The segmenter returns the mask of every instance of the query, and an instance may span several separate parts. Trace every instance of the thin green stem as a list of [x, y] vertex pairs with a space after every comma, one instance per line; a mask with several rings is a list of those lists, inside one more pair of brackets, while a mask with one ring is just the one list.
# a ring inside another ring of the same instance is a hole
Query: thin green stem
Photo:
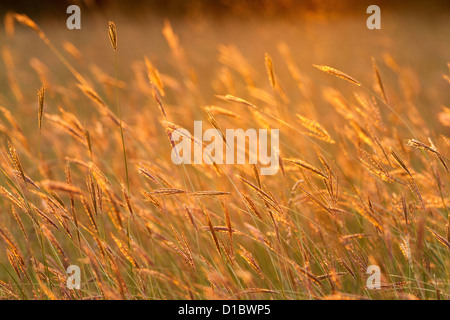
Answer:
[[[123, 131], [122, 118], [121, 112], [118, 95], [118, 89], [116, 85], [115, 87], [115, 91], [117, 110], [118, 115], [119, 119], [119, 123], [123, 153], [125, 168], [126, 174], [127, 188], [128, 194], [130, 190], [129, 180], [129, 177], [127, 161], [126, 149], [125, 144]], [[115, 76], [117, 82], [118, 76], [118, 66], [117, 53], [118, 52], [114, 51], [115, 61]]]

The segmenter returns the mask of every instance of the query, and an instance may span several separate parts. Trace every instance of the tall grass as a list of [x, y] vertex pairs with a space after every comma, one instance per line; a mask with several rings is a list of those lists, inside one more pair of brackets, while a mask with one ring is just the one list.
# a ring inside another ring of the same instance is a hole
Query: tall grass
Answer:
[[[192, 66], [180, 40], [167, 20], [162, 31], [172, 54], [169, 58], [175, 68], [171, 74], [159, 69], [160, 59], [145, 57], [133, 64], [134, 76], [125, 82], [118, 79], [118, 65], [125, 66], [128, 61], [119, 59], [117, 53], [117, 33], [114, 23], [108, 23], [108, 35], [114, 51], [114, 76], [110, 76], [92, 61], [92, 74], [81, 74], [81, 67], [64, 56], [37, 25], [27, 16], [11, 14], [6, 17], [9, 31], [13, 20], [33, 30], [74, 79], [50, 79], [45, 65], [33, 62], [37, 76], [44, 85], [39, 92], [38, 107], [35, 115], [21, 114], [13, 108], [2, 107], [0, 123], [4, 147], [0, 161], [2, 175], [0, 231], [0, 298], [16, 299], [449, 299], [450, 238], [448, 156], [450, 136], [425, 117], [411, 77], [412, 71], [389, 57], [383, 61], [372, 59], [372, 67], [365, 71], [374, 82], [368, 83], [319, 61], [307, 70], [302, 70], [287, 44], [279, 43], [279, 54], [246, 57], [236, 46], [222, 45], [219, 49], [220, 70], [214, 80], [214, 95], [205, 94], [209, 89], [199, 85], [202, 75]], [[229, 128], [280, 128], [280, 169], [275, 176], [260, 176], [260, 165], [174, 165], [171, 160], [171, 134], [178, 128], [192, 128], [193, 120], [205, 120], [202, 125], [222, 130]], [[381, 290], [366, 289], [367, 267], [378, 264], [382, 272]], [[82, 269], [80, 290], [66, 289], [68, 265], [78, 265]], [[15, 78], [10, 76], [7, 91], [26, 91]], [[448, 108], [443, 107], [436, 116], [445, 128], [448, 124]], [[77, 49], [77, 57], [82, 60], [83, 48], [66, 45], [70, 53]], [[252, 69], [255, 65], [265, 68], [267, 77]], [[119, 102], [119, 91], [127, 110], [123, 114]], [[38, 126], [26, 127], [28, 115]], [[122, 163], [125, 167], [127, 186], [123, 186]], [[16, 73], [16, 67], [9, 63], [9, 72]], [[448, 70], [442, 70], [444, 79], [449, 79]], [[115, 101], [117, 113], [112, 112], [110, 106]], [[38, 147], [33, 144], [35, 135], [40, 140]], [[395, 76], [384, 77], [386, 69]], [[116, 156], [121, 148], [123, 161]]]

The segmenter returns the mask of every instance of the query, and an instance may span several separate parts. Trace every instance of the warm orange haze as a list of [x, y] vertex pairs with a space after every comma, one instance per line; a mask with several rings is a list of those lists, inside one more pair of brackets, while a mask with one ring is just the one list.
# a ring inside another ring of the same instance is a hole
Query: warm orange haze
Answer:
[[[0, 299], [380, 299], [450, 299], [450, 177], [450, 9], [443, 1], [426, 8], [419, 2], [405, 8], [381, 2], [381, 29], [368, 29], [368, 3], [339, 5], [310, 0], [303, 5], [287, 1], [221, 1], [219, 5], [206, 5], [201, 1], [187, 1], [182, 8], [139, 2], [139, 9], [88, 1], [73, 2], [80, 7], [80, 28], [69, 29], [67, 10], [27, 11], [27, 7], [0, 6], [3, 20], [0, 38]], [[257, 133], [253, 146], [250, 134], [235, 143], [227, 134], [231, 129]], [[224, 152], [237, 151], [224, 161], [217, 161], [218, 147], [212, 152], [208, 131]], [[175, 149], [180, 140], [185, 142], [184, 154]], [[187, 156], [194, 161], [180, 161]]]

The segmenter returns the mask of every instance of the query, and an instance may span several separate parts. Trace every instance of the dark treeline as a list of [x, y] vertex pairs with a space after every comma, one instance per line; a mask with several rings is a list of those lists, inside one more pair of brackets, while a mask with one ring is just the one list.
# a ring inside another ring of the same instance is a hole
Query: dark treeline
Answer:
[[58, 15], [65, 12], [67, 7], [72, 4], [78, 5], [83, 9], [98, 12], [112, 10], [127, 15], [152, 12], [159, 15], [169, 16], [188, 15], [194, 12], [214, 16], [221, 16], [230, 14], [245, 16], [249, 14], [270, 17], [293, 15], [301, 11], [324, 11], [345, 12], [360, 11], [372, 4], [376, 4], [383, 8], [399, 10], [426, 10], [450, 12], [450, 1], [444, 0], [423, 1], [419, 0], [402, 1], [384, 0], [363, 0], [359, 1], [353, 0], [328, 0], [324, 1], [316, 0], [132, 0], [128, 1], [118, 0], [2, 0], [0, 4], [0, 13], [3, 14], [8, 11], [24, 13], [33, 18]]

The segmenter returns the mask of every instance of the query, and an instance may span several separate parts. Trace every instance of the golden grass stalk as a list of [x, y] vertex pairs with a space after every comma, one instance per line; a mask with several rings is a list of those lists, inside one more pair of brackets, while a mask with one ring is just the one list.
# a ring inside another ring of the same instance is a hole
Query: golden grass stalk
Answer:
[[168, 246], [168, 248], [175, 252], [182, 257], [185, 262], [194, 269], [195, 269], [195, 265], [193, 261], [189, 255], [183, 250], [178, 247], [172, 242], [168, 240], [164, 239], [165, 240], [162, 240], [164, 244]]
[[187, 192], [188, 191], [179, 189], [171, 188], [159, 188], [161, 189], [157, 189], [150, 193], [156, 196], [163, 196], [179, 194], [186, 194]]
[[361, 86], [361, 83], [356, 80], [350, 76], [338, 70], [328, 66], [322, 65], [317, 65], [313, 64], [313, 66], [320, 70], [324, 72], [335, 76], [345, 80], [358, 86]]
[[186, 205], [183, 205], [183, 206], [186, 216], [189, 220], [195, 229], [197, 231], [198, 231], [198, 227], [196, 223], [193, 215], [189, 209]]
[[198, 191], [196, 192], [190, 192], [189, 195], [192, 196], [201, 198], [206, 197], [212, 197], [229, 195], [231, 194], [230, 192], [218, 191]]
[[[129, 174], [128, 170], [127, 155], [123, 130], [122, 119], [121, 109], [119, 104], [118, 89], [119, 88], [115, 87], [115, 91], [117, 110], [119, 121], [120, 133], [122, 145], [123, 154], [125, 170], [126, 174], [127, 189], [129, 193], [130, 187]], [[117, 32], [116, 27], [114, 22], [110, 21], [108, 23], [108, 35], [112, 46], [114, 50], [115, 64], [115, 76], [117, 82], [118, 80], [118, 73], [117, 50]]]
[[450, 250], [450, 242], [446, 239], [430, 228], [428, 226], [428, 229], [439, 242], [445, 246]]
[[381, 78], [376, 62], [374, 58], [372, 56], [372, 62], [375, 78], [377, 85], [382, 95], [383, 99], [385, 103], [389, 103], [388, 102], [383, 84]]
[[120, 251], [124, 256], [135, 268], [139, 268], [139, 266], [132, 253], [126, 244], [120, 240], [111, 233], [111, 236], [116, 244]]
[[381, 163], [375, 159], [373, 157], [363, 150], [361, 150], [361, 155], [360, 160], [368, 170], [374, 174], [379, 177], [384, 181], [389, 182], [393, 181], [393, 179], [389, 173], [390, 172], [386, 171]]
[[211, 114], [218, 114], [226, 116], [233, 118], [240, 119], [241, 117], [240, 115], [236, 113], [229, 110], [225, 109], [221, 107], [211, 105], [204, 108], [204, 109]]
[[146, 199], [147, 200], [153, 204], [158, 208], [161, 210], [163, 210], [163, 208], [159, 201], [156, 199], [154, 195], [149, 192], [142, 189], [141, 188], [141, 193], [143, 194]]
[[150, 82], [152, 84], [156, 85], [158, 89], [160, 94], [164, 97], [165, 96], [164, 85], [159, 72], [153, 65], [150, 60], [146, 57], [144, 59], [146, 67], [147, 67], [147, 75]]
[[241, 104], [242, 104], [253, 109], [258, 110], [258, 108], [253, 104], [241, 98], [228, 94], [224, 96], [220, 95], [217, 95], [218, 98], [227, 101], [235, 102]]
[[256, 217], [262, 221], [263, 220], [261, 215], [253, 201], [248, 195], [242, 194], [242, 198], [247, 206], [256, 216]]
[[432, 153], [436, 155], [441, 163], [447, 171], [449, 173], [449, 169], [446, 163], [447, 158], [442, 155], [437, 149], [429, 137], [430, 146], [427, 145], [415, 139], [412, 139], [408, 140], [407, 145], [411, 147]]
[[76, 194], [81, 195], [83, 194], [82, 190], [70, 184], [62, 182], [49, 180], [44, 180], [39, 183], [44, 187], [55, 191], [59, 191], [63, 192]]
[[15, 33], [14, 22], [14, 13], [10, 12], [7, 12], [4, 18], [4, 27], [7, 37], [12, 38], [13, 38]]
[[317, 168], [310, 164], [300, 159], [288, 158], [286, 158], [282, 160], [284, 160], [294, 164], [300, 167], [312, 172], [317, 175], [323, 178], [327, 178], [328, 177]]
[[240, 249], [238, 252], [250, 266], [254, 269], [261, 279], [265, 279], [265, 278], [264, 274], [259, 266], [256, 261], [252, 254], [248, 251], [241, 245], [239, 245]]
[[111, 21], [108, 21], [108, 34], [110, 41], [111, 44], [115, 52], [117, 49], [117, 33], [115, 23]]
[[215, 129], [219, 130], [220, 133], [225, 144], [227, 143], [226, 140], [226, 138], [222, 130], [214, 117], [211, 112], [207, 109], [205, 110], [208, 116], [208, 120]]
[[87, 85], [87, 81], [81, 75], [61, 54], [56, 48], [50, 41], [42, 30], [38, 27], [36, 23], [30, 19], [27, 15], [23, 14], [14, 14], [14, 18], [21, 24], [30, 28], [36, 33], [57, 57], [74, 76], [81, 84]]
[[76, 125], [74, 126], [73, 124], [66, 121], [61, 117], [57, 115], [47, 114], [46, 113], [46, 118], [51, 122], [59, 127], [70, 135], [84, 145], [88, 145], [84, 135], [84, 131], [79, 129]]
[[14, 14], [14, 17], [16, 20], [17, 21], [23, 25], [28, 27], [32, 29], [40, 38], [46, 42], [48, 41], [48, 39], [43, 32], [34, 21], [31, 20], [27, 15], [23, 14]]
[[38, 115], [38, 124], [39, 130], [41, 129], [42, 125], [42, 119], [44, 107], [45, 90], [45, 86], [43, 84], [42, 86], [38, 92], [38, 108], [39, 106]]
[[23, 169], [22, 165], [18, 156], [16, 150], [12, 144], [8, 141], [8, 157], [10, 161], [11, 164], [16, 171], [19, 172], [21, 178], [23, 182], [27, 182], [26, 176]]
[[299, 114], [296, 114], [297, 118], [297, 119], [303, 127], [304, 127], [308, 130], [307, 134], [325, 142], [332, 144], [336, 143], [335, 142], [330, 136], [326, 130], [316, 121], [311, 119], [309, 119]]
[[162, 114], [164, 119], [167, 119], [167, 117], [162, 101], [160, 92], [157, 86], [152, 82], [150, 83], [152, 90], [152, 95], [154, 99], [157, 103], [159, 109]]
[[271, 58], [269, 54], [267, 53], [265, 53], [265, 63], [266, 71], [268, 75], [271, 86], [273, 90], [276, 90], [276, 82], [274, 73], [273, 68], [273, 63]]

